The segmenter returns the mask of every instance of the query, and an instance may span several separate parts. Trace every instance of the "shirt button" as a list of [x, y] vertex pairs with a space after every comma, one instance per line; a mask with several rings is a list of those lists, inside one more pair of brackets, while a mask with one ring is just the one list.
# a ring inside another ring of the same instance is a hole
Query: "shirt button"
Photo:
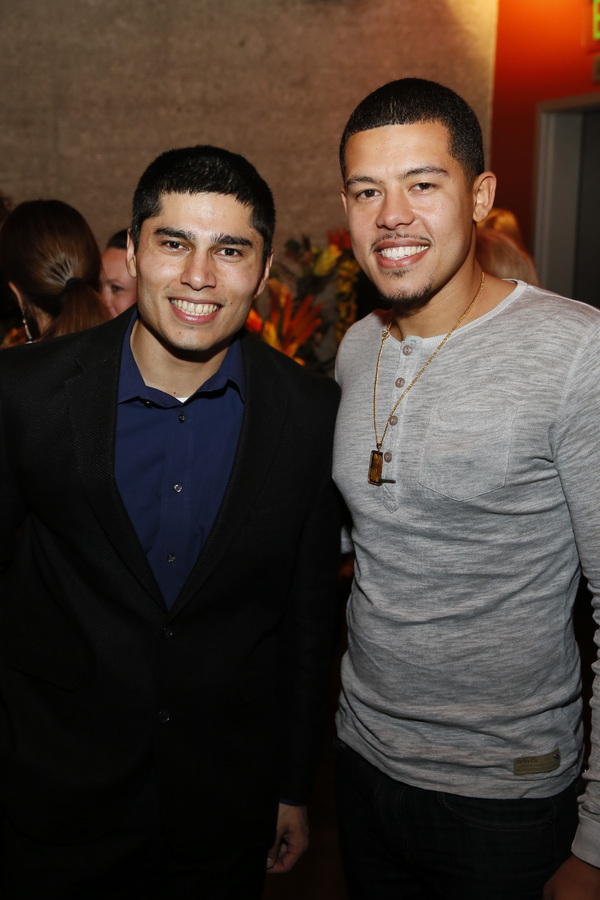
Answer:
[[163, 634], [165, 638], [170, 638], [172, 637], [174, 633], [174, 629], [173, 627], [169, 625], [170, 626], [165, 626], [163, 629]]
[[167, 558], [167, 562], [169, 563], [173, 563], [175, 561], [176, 557], [176, 556], [172, 554], [168, 554]]
[[185, 422], [186, 418], [185, 414], [183, 413], [181, 413], [178, 418], [181, 423]]
[[177, 483], [173, 485], [173, 490], [178, 493], [182, 491], [182, 485]]
[[393, 415], [390, 419], [390, 425], [393, 426], [397, 425], [398, 419], [399, 418], [395, 415]]
[[151, 401], [147, 400], [144, 400], [143, 402], [145, 407], [149, 409], [152, 405]]
[[395, 383], [398, 388], [402, 388], [403, 387], [405, 383], [405, 379], [401, 377], [398, 377]]
[[170, 711], [168, 710], [160, 710], [158, 714], [158, 718], [160, 723], [165, 723], [169, 722], [170, 718]]
[[384, 458], [385, 462], [390, 462], [392, 459], [392, 453], [389, 451], [388, 451], [384, 454]]
[[411, 354], [413, 349], [411, 345], [405, 345], [402, 350], [403, 354], [407, 356]]

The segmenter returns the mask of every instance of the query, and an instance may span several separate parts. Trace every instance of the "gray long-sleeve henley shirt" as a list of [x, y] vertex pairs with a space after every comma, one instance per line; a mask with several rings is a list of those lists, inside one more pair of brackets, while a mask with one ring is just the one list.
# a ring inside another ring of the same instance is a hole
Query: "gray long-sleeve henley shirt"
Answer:
[[[583, 762], [579, 658], [570, 619], [581, 565], [593, 592], [596, 618], [600, 615], [600, 311], [518, 282], [512, 293], [494, 309], [455, 332], [399, 406], [385, 437], [383, 476], [396, 482], [375, 487], [366, 481], [370, 455], [374, 448], [373, 389], [376, 359], [389, 313], [374, 313], [351, 328], [340, 347], [337, 370], [343, 392], [335, 440], [334, 475], [351, 513], [356, 560], [355, 579], [348, 609], [349, 647], [343, 662], [343, 687], [337, 723], [340, 737], [388, 776], [414, 785], [471, 796], [508, 798], [549, 796], [558, 793], [576, 777]], [[409, 336], [401, 343], [389, 337], [382, 351], [377, 395], [379, 436], [394, 403], [442, 339]], [[593, 750], [574, 850], [584, 860], [600, 866], [600, 758]], [[600, 688], [595, 685], [592, 742], [598, 748]]]

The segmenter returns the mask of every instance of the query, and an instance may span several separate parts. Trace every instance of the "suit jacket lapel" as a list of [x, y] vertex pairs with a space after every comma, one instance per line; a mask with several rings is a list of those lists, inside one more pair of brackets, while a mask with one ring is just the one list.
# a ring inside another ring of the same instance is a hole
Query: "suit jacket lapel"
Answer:
[[251, 508], [257, 494], [271, 470], [271, 462], [276, 451], [289, 400], [286, 392], [281, 388], [277, 370], [271, 356], [272, 351], [251, 336], [243, 335], [245, 389], [245, 407], [240, 438], [231, 474], [218, 515], [204, 547], [174, 607], [177, 611], [190, 600], [221, 561]]
[[91, 507], [114, 549], [147, 592], [164, 608], [164, 601], [146, 557], [119, 493], [114, 476], [114, 450], [116, 426], [118, 388], [122, 342], [129, 321], [126, 317], [103, 326], [94, 333], [94, 338], [75, 361], [80, 371], [65, 382], [76, 463]]

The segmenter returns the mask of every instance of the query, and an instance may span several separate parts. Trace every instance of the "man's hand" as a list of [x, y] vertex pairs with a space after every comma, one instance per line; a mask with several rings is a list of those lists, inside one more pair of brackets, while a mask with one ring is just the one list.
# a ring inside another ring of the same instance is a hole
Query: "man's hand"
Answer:
[[600, 900], [600, 869], [585, 862], [572, 855], [557, 871], [547, 883], [543, 893], [543, 900]]
[[268, 853], [267, 862], [267, 872], [272, 873], [281, 873], [289, 871], [308, 847], [309, 841], [309, 833], [306, 807], [300, 807], [292, 806], [281, 803], [279, 807], [276, 836], [276, 840]]

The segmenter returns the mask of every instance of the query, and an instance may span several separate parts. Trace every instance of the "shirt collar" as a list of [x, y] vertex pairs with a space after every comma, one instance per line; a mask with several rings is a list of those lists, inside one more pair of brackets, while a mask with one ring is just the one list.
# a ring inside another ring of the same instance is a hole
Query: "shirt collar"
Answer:
[[[149, 400], [160, 406], [175, 406], [180, 404], [179, 400], [166, 393], [145, 384], [134, 358], [130, 345], [131, 333], [138, 316], [137, 309], [135, 309], [125, 334], [122, 348], [118, 395], [118, 404], [134, 399]], [[238, 391], [243, 402], [245, 398], [245, 387], [241, 344], [238, 333], [234, 338], [218, 371], [195, 392], [189, 399], [224, 389], [231, 383]]]

